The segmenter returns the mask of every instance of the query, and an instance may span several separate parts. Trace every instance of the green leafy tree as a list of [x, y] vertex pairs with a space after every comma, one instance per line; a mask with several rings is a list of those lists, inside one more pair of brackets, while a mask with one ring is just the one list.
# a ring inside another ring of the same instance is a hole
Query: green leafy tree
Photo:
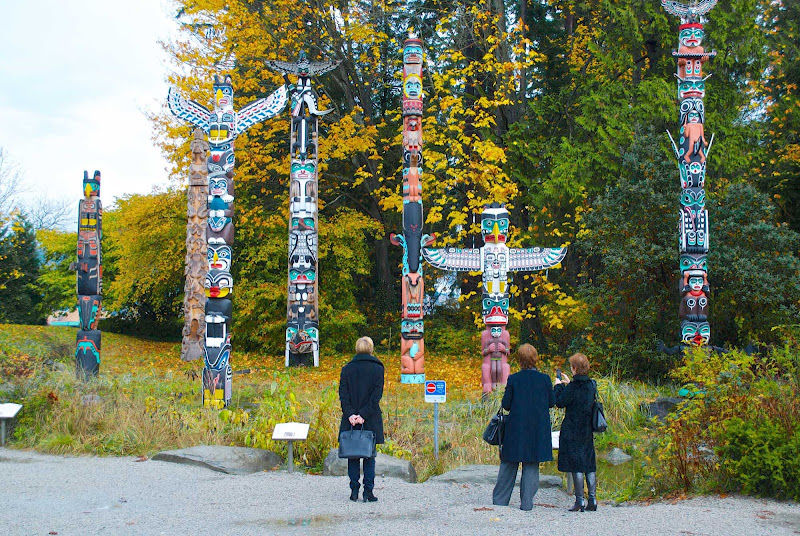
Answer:
[[39, 305], [40, 313], [46, 316], [58, 311], [74, 310], [77, 302], [76, 295], [76, 272], [70, 268], [70, 264], [76, 261], [76, 255], [77, 233], [52, 230], [40, 229], [36, 234], [42, 258], [42, 263], [37, 283], [42, 299]]
[[40, 262], [37, 254], [35, 235], [32, 225], [20, 214], [16, 214], [8, 225], [0, 229], [0, 259], [2, 259], [4, 280], [0, 280], [0, 323], [29, 324], [43, 324], [46, 317], [39, 312], [38, 304], [42, 301], [36, 283], [39, 274]]

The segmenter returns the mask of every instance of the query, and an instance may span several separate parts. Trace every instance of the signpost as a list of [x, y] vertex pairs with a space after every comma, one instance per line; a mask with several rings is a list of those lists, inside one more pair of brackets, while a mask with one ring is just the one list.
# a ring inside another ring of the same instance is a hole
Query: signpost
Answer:
[[6, 426], [6, 420], [14, 418], [23, 406], [19, 404], [11, 403], [0, 404], [0, 446], [5, 446]]
[[284, 440], [288, 442], [287, 471], [293, 473], [293, 442], [299, 440], [306, 440], [308, 435], [309, 428], [309, 424], [305, 423], [300, 423], [291, 422], [287, 423], [280, 423], [276, 424], [272, 437], [273, 440]]
[[426, 380], [424, 384], [424, 393], [425, 403], [434, 403], [434, 452], [435, 460], [438, 461], [438, 449], [439, 451], [438, 437], [439, 403], [446, 403], [446, 382], [442, 380]]

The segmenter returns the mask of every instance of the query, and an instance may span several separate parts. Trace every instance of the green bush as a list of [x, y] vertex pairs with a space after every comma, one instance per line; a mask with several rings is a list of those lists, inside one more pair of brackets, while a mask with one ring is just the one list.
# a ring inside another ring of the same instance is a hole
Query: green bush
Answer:
[[728, 490], [740, 490], [747, 494], [784, 499], [800, 500], [800, 460], [797, 455], [800, 451], [800, 428], [788, 432], [785, 427], [771, 419], [752, 421], [735, 417], [728, 420], [716, 436], [720, 444], [715, 450], [721, 461], [721, 467], [729, 480]]

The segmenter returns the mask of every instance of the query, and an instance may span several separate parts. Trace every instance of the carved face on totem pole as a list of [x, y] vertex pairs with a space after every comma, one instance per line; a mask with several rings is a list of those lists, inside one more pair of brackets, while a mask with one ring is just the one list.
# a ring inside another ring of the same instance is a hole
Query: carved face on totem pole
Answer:
[[209, 270], [206, 275], [204, 283], [205, 293], [208, 298], [227, 298], [233, 291], [233, 278], [229, 272], [218, 270]]
[[706, 273], [708, 272], [708, 267], [707, 254], [681, 254], [680, 259], [680, 269], [681, 273], [691, 270], [699, 270]]
[[84, 195], [86, 198], [93, 197], [100, 197], [100, 189], [101, 173], [97, 169], [94, 173], [92, 178], [90, 179], [88, 175], [88, 171], [84, 171], [83, 186], [84, 191]]
[[290, 193], [290, 212], [293, 214], [303, 213], [304, 214], [313, 214], [316, 210], [317, 205], [315, 188], [316, 184], [315, 178], [294, 178], [291, 180]]
[[217, 270], [226, 272], [230, 271], [232, 260], [232, 250], [230, 246], [224, 245], [215, 245], [209, 244], [207, 248], [208, 268], [210, 270]]
[[679, 42], [680, 46], [685, 47], [692, 48], [701, 46], [704, 38], [704, 33], [703, 26], [698, 23], [688, 23], [680, 25], [679, 34]]
[[422, 82], [420, 76], [414, 73], [406, 76], [403, 87], [404, 95], [408, 99], [418, 100], [422, 98]]
[[683, 321], [681, 327], [683, 344], [688, 345], [701, 346], [708, 345], [710, 341], [710, 326], [708, 322], [701, 322]]
[[504, 207], [494, 204], [484, 209], [481, 219], [481, 232], [485, 242], [502, 243], [506, 242], [509, 229], [509, 213]]
[[236, 117], [233, 108], [233, 92], [232, 81], [230, 76], [221, 77], [215, 76], [215, 81], [213, 85], [214, 101], [214, 109], [210, 114], [209, 120], [208, 141], [212, 146], [217, 145], [231, 142], [235, 136], [235, 125]]
[[702, 79], [696, 79], [678, 78], [678, 100], [682, 101], [689, 98], [695, 98], [704, 99], [705, 93], [705, 81]]
[[684, 277], [686, 284], [682, 290], [684, 294], [680, 305], [679, 314], [680, 318], [695, 322], [707, 320], [709, 300], [707, 295], [708, 287], [704, 273], [701, 272], [697, 275], [690, 275], [687, 273]]
[[207, 167], [210, 177], [217, 177], [223, 175], [229, 178], [233, 177], [235, 165], [235, 156], [233, 142], [225, 142], [227, 143], [216, 144], [210, 147], [210, 151], [207, 160]]
[[406, 64], [421, 64], [423, 60], [423, 54], [422, 41], [414, 38], [410, 38], [404, 42], [403, 57], [403, 62]]
[[681, 186], [683, 189], [690, 188], [704, 188], [705, 182], [705, 173], [706, 169], [705, 162], [685, 162], [685, 159], [679, 159], [679, 167], [681, 182]]

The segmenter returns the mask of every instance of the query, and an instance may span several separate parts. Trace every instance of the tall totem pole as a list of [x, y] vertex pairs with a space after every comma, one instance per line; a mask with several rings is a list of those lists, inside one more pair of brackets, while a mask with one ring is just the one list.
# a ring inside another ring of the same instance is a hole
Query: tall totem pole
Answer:
[[210, 153], [206, 162], [209, 182], [207, 200], [208, 217], [205, 232], [208, 265], [203, 284], [206, 296], [205, 311], [203, 389], [203, 406], [222, 408], [229, 404], [232, 391], [232, 369], [230, 364], [232, 303], [233, 279], [231, 275], [232, 249], [234, 238], [233, 213], [234, 191], [234, 141], [237, 136], [253, 125], [276, 115], [284, 109], [287, 101], [287, 86], [281, 86], [270, 96], [250, 103], [238, 112], [234, 111], [232, 81], [230, 76], [214, 76], [214, 111], [209, 110], [195, 101], [186, 100], [173, 88], [169, 89], [168, 104], [171, 112], [178, 117], [190, 122], [207, 133]]
[[[339, 62], [310, 62], [303, 51], [296, 62], [268, 61], [266, 66], [284, 74], [290, 97], [291, 126], [290, 133], [290, 209], [288, 271], [287, 325], [285, 343], [285, 366], [306, 365], [319, 366], [318, 271], [318, 219], [317, 214], [318, 196], [318, 130], [319, 118], [330, 113], [334, 109], [322, 110], [318, 109], [318, 97], [312, 86], [312, 76], [323, 74], [335, 68]], [[297, 75], [296, 85], [289, 82], [288, 75]]]
[[79, 377], [86, 379], [99, 373], [101, 343], [101, 332], [97, 328], [101, 305], [102, 279], [101, 249], [102, 227], [102, 205], [100, 199], [100, 171], [95, 171], [91, 179], [85, 170], [83, 181], [84, 198], [79, 203], [78, 239], [77, 244], [77, 292], [80, 328], [77, 334], [76, 361], [76, 370]]
[[187, 220], [184, 301], [184, 318], [185, 322], [182, 334], [181, 358], [185, 361], [192, 361], [205, 356], [205, 306], [206, 300], [204, 284], [210, 261], [207, 257], [208, 251], [206, 237], [206, 230], [208, 214], [208, 171], [207, 160], [209, 145], [202, 130], [198, 128], [194, 132], [194, 138], [191, 143], [192, 162], [190, 166], [189, 183], [187, 190]]
[[717, 0], [704, 0], [687, 5], [675, 1], [661, 0], [662, 5], [668, 13], [680, 17], [679, 38], [679, 49], [673, 53], [677, 60], [677, 93], [680, 106], [679, 116], [680, 130], [679, 144], [672, 142], [677, 159], [682, 190], [679, 221], [680, 283], [681, 301], [679, 311], [681, 322], [681, 344], [688, 346], [701, 346], [709, 344], [711, 334], [708, 319], [709, 293], [707, 256], [709, 251], [709, 221], [705, 203], [705, 189], [706, 157], [711, 144], [707, 143], [704, 131], [704, 109], [705, 81], [708, 77], [703, 75], [703, 66], [716, 52], [705, 52], [702, 44], [704, 33], [700, 18], [716, 5]]
[[433, 242], [434, 237], [422, 232], [424, 222], [422, 196], [422, 144], [422, 116], [423, 108], [422, 75], [423, 52], [421, 40], [412, 35], [404, 42], [403, 55], [402, 108], [403, 124], [403, 159], [402, 182], [403, 206], [403, 235], [390, 235], [392, 244], [403, 246], [401, 337], [401, 383], [416, 384], [425, 382], [424, 365], [424, 281], [421, 249]]
[[486, 328], [481, 334], [482, 356], [482, 384], [484, 393], [489, 393], [497, 386], [506, 384], [510, 368], [507, 361], [510, 351], [510, 336], [507, 330], [509, 301], [508, 290], [511, 280], [508, 272], [544, 270], [555, 266], [563, 260], [567, 252], [567, 248], [507, 248], [506, 243], [509, 230], [509, 215], [504, 206], [494, 203], [484, 208], [481, 219], [481, 231], [485, 245], [480, 248], [465, 249], [447, 248], [441, 249], [423, 248], [422, 253], [426, 261], [437, 268], [448, 270], [482, 272], [482, 313]]

